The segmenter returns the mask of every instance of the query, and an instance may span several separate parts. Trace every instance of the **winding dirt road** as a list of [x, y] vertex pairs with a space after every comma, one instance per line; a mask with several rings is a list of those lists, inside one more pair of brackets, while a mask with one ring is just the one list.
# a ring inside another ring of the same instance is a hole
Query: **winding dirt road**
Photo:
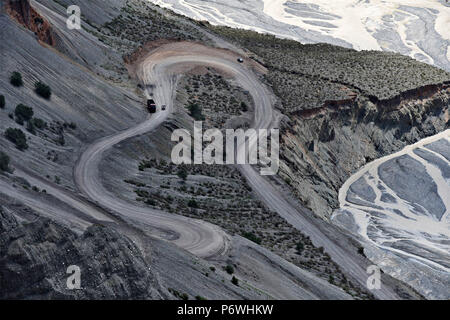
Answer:
[[[166, 119], [173, 109], [174, 94], [179, 75], [197, 66], [209, 66], [222, 71], [233, 77], [253, 98], [256, 105], [253, 124], [253, 128], [272, 128], [277, 126], [279, 115], [273, 108], [274, 101], [269, 90], [264, 87], [252, 69], [259, 67], [252, 61], [246, 61], [243, 65], [236, 62], [237, 55], [229, 51], [211, 48], [198, 44], [178, 42], [163, 45], [149, 54], [137, 64], [136, 75], [146, 86], [158, 105], [167, 105], [166, 111], [159, 111], [137, 126], [124, 131], [101, 139], [89, 147], [81, 156], [74, 170], [75, 182], [80, 191], [96, 203], [117, 213], [124, 217], [132, 219], [150, 227], [162, 230], [171, 235], [174, 243], [198, 256], [206, 258], [224, 254], [230, 245], [230, 237], [219, 227], [206, 222], [147, 208], [135, 206], [116, 197], [103, 187], [99, 174], [99, 165], [105, 151], [124, 140], [155, 130]], [[297, 208], [283, 196], [281, 192], [249, 165], [244, 165], [239, 167], [253, 189], [269, 208], [277, 212], [295, 227], [310, 237], [316, 246], [323, 246], [335, 262], [352, 278], [365, 287], [367, 279], [366, 266], [362, 264], [356, 253], [351, 253], [338, 245], [323, 232], [308, 217], [303, 208]], [[398, 299], [397, 294], [389, 287], [382, 287], [382, 289], [374, 292], [375, 296], [381, 299]]]
[[148, 208], [143, 208], [119, 199], [105, 189], [101, 182], [99, 171], [99, 165], [105, 151], [124, 140], [150, 132], [155, 129], [166, 120], [173, 108], [174, 95], [178, 76], [187, 69], [199, 66], [210, 66], [229, 74], [245, 89], [249, 91], [258, 105], [265, 106], [263, 112], [258, 114], [256, 121], [266, 124], [271, 123], [272, 113], [271, 103], [267, 99], [268, 95], [254, 74], [248, 69], [237, 63], [236, 57], [232, 54], [223, 50], [216, 50], [196, 44], [186, 43], [175, 43], [160, 47], [142, 61], [138, 66], [137, 75], [146, 86], [158, 105], [166, 105], [167, 109], [150, 116], [142, 123], [137, 126], [113, 135], [101, 139], [88, 147], [79, 159], [74, 170], [75, 182], [79, 190], [96, 203], [101, 206], [140, 223], [162, 231], [169, 235], [175, 244], [200, 257], [210, 257], [219, 255], [227, 251], [231, 238], [219, 227], [201, 220], [197, 220]]

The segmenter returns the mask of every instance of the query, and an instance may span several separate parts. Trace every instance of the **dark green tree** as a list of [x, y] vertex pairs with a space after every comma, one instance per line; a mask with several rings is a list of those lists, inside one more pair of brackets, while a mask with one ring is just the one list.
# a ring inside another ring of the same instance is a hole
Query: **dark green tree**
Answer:
[[190, 115], [197, 121], [201, 121], [205, 120], [205, 117], [203, 116], [201, 107], [197, 104], [193, 103], [188, 106], [188, 108]]
[[0, 152], [0, 171], [5, 172], [9, 172], [10, 170], [9, 166], [10, 160], [9, 156], [5, 153], [1, 151]]
[[249, 240], [258, 244], [261, 244], [262, 240], [261, 238], [257, 237], [254, 233], [250, 232], [245, 232], [241, 235]]
[[21, 74], [18, 72], [13, 72], [11, 75], [10, 79], [10, 83], [14, 86], [18, 87], [23, 86], [23, 82]]
[[34, 135], [36, 134], [36, 130], [34, 125], [33, 122], [34, 121], [28, 121], [26, 129], [27, 129], [27, 131]]
[[46, 99], [50, 99], [52, 93], [50, 87], [44, 83], [40, 81], [39, 81], [35, 83], [35, 92], [40, 96]]
[[31, 120], [34, 114], [33, 109], [23, 104], [20, 104], [16, 106], [15, 111], [15, 115], [18, 119], [23, 121], [27, 121]]
[[234, 273], [234, 269], [232, 265], [228, 265], [225, 267], [225, 271], [229, 274], [233, 274]]
[[302, 242], [297, 242], [296, 247], [297, 254], [301, 254], [303, 252], [304, 248], [304, 246]]
[[185, 168], [181, 168], [179, 169], [177, 174], [179, 178], [180, 178], [184, 181], [186, 181], [186, 180], [188, 176], [188, 174]]
[[247, 112], [248, 111], [248, 107], [246, 103], [245, 102], [241, 102], [241, 108], [243, 112]]
[[12, 128], [8, 128], [5, 132], [5, 137], [10, 141], [14, 143], [19, 150], [26, 150], [28, 147], [26, 136], [22, 130], [20, 129]]
[[198, 204], [195, 199], [191, 199], [190, 201], [189, 199], [188, 206], [189, 207], [194, 208], [198, 208]]
[[34, 126], [39, 129], [43, 129], [47, 127], [47, 123], [43, 120], [39, 118], [33, 118], [32, 121]]

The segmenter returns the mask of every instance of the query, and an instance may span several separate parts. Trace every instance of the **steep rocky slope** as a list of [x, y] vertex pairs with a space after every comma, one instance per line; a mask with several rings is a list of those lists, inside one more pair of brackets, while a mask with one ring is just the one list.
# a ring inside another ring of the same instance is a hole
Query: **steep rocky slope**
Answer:
[[[12, 209], [0, 207], [0, 287], [0, 299], [150, 299], [160, 299], [164, 296], [159, 291], [159, 286], [151, 266], [147, 262], [138, 248], [132, 241], [112, 229], [97, 225], [89, 227], [82, 235], [78, 235], [72, 231], [49, 220], [26, 212], [27, 217], [20, 216], [16, 217], [14, 213], [27, 210], [22, 207]], [[67, 268], [73, 265], [79, 266], [81, 273], [81, 290], [69, 290], [66, 283], [69, 276], [66, 272]]]
[[[343, 205], [342, 199], [338, 199], [339, 190], [349, 177], [367, 163], [386, 155], [391, 154], [426, 137], [433, 136], [449, 127], [450, 73], [414, 61], [403, 56], [370, 52], [357, 52], [345, 49], [334, 50], [328, 45], [301, 45], [294, 42], [232, 29], [212, 27], [212, 29], [251, 49], [247, 54], [256, 60], [263, 62], [269, 71], [265, 78], [280, 98], [279, 107], [286, 116], [282, 124], [282, 137], [280, 175], [297, 197], [316, 214], [328, 220], [335, 209]], [[447, 299], [448, 271], [423, 266], [422, 256], [431, 256], [439, 261], [446, 260], [446, 235], [428, 223], [423, 224], [422, 234], [440, 234], [431, 241], [442, 242], [443, 248], [439, 245], [437, 256], [433, 254], [434, 247], [424, 249], [422, 235], [413, 236], [408, 232], [399, 236], [406, 223], [397, 221], [386, 227], [381, 217], [389, 216], [389, 210], [383, 211], [378, 207], [365, 210], [359, 217], [371, 220], [368, 224], [352, 222], [346, 209], [339, 211], [339, 221], [334, 221], [362, 241], [370, 259], [383, 267], [386, 272], [408, 283], [429, 298]], [[390, 172], [391, 179], [398, 179], [424, 196], [439, 198], [436, 188], [427, 189], [424, 178], [414, 179], [414, 163], [402, 162], [398, 169]], [[359, 201], [359, 195], [369, 191], [361, 184], [354, 184], [348, 201]], [[376, 239], [376, 244], [364, 240], [358, 234], [366, 232], [366, 228], [371, 238]], [[413, 175], [408, 179], [398, 173], [404, 171]], [[381, 237], [377, 229], [381, 225], [386, 237]], [[406, 237], [413, 240], [405, 246], [402, 241]], [[414, 203], [409, 196], [408, 207]], [[432, 218], [435, 224], [445, 224]]]
[[[170, 153], [174, 144], [170, 139], [173, 130], [179, 128], [192, 129], [192, 120], [187, 113], [181, 101], [177, 101], [177, 110], [169, 120], [159, 129], [158, 136], [151, 134], [131, 139], [117, 146], [106, 155], [101, 165], [105, 170], [102, 176], [103, 183], [112, 194], [116, 197], [143, 208], [163, 209], [168, 214], [178, 214], [210, 222], [221, 227], [234, 237], [232, 246], [239, 257], [232, 253], [236, 271], [246, 274], [254, 273], [261, 278], [268, 276], [257, 271], [250, 271], [253, 267], [244, 263], [253, 254], [234, 240], [238, 237], [244, 237], [284, 259], [287, 265], [296, 266], [340, 288], [357, 298], [370, 298], [370, 294], [353, 283], [323, 249], [315, 246], [309, 238], [288, 223], [276, 213], [270, 210], [260, 201], [237, 168], [228, 166], [212, 165], [186, 165], [181, 167], [171, 164]], [[257, 282], [256, 287], [263, 286], [266, 284]], [[184, 180], [181, 172], [186, 172]], [[207, 121], [213, 121], [210, 117]]]
[[332, 108], [326, 108], [320, 109], [313, 113], [307, 112], [292, 115], [288, 127], [283, 136], [283, 145], [282, 149], [283, 159], [280, 175], [296, 190], [296, 194], [316, 213], [327, 218], [339, 205], [337, 196], [339, 189], [349, 176], [364, 164], [380, 157], [398, 150], [423, 138], [437, 133], [448, 127], [448, 107], [450, 103], [450, 92], [448, 88], [436, 86], [435, 94], [416, 99], [402, 99], [399, 104], [394, 103], [394, 107], [386, 107], [379, 103], [373, 103], [368, 100], [359, 100], [346, 104], [338, 109]]
[[[14, 198], [0, 194], [1, 205], [0, 216], [0, 283], [2, 287], [0, 299], [189, 299], [193, 300], [200, 296], [206, 299], [253, 299], [282, 298], [275, 293], [270, 295], [271, 289], [255, 292], [254, 287], [246, 285], [236, 286], [230, 282], [231, 276], [221, 270], [211, 271], [213, 264], [199, 259], [169, 243], [143, 235], [140, 230], [121, 225], [94, 223], [84, 231], [66, 227], [56, 219], [48, 219]], [[290, 298], [318, 299], [316, 295], [297, 288], [298, 277], [272, 269], [267, 272], [277, 277], [292, 282], [286, 290]], [[322, 298], [347, 298], [343, 291], [331, 287], [326, 283], [317, 283], [317, 279], [297, 268], [296, 272], [312, 281], [312, 286], [321, 292], [329, 292]], [[69, 290], [67, 286], [68, 275], [67, 268], [72, 265], [79, 266], [81, 290]], [[276, 265], [280, 263], [275, 256], [268, 257]], [[242, 249], [249, 245], [244, 243]], [[57, 204], [52, 205], [57, 208]]]
[[[249, 266], [243, 267], [239, 286], [232, 284], [230, 275], [221, 269], [228, 263], [226, 256], [215, 262], [217, 271], [211, 273], [211, 263], [197, 258], [164, 241], [151, 238], [159, 233], [143, 228], [145, 232], [90, 202], [77, 192], [72, 175], [73, 166], [86, 145], [100, 137], [125, 129], [140, 121], [144, 113], [142, 92], [127, 78], [120, 55], [121, 46], [113, 47], [101, 43], [102, 19], [93, 15], [91, 25], [83, 22], [84, 29], [70, 33], [65, 27], [65, 8], [60, 3], [51, 1], [30, 2], [24, 0], [12, 2], [10, 15], [0, 15], [2, 65], [0, 89], [6, 100], [5, 108], [0, 111], [2, 133], [7, 132], [9, 128], [23, 132], [28, 148], [19, 149], [3, 134], [0, 138], [1, 151], [10, 156], [12, 172], [0, 175], [0, 192], [8, 231], [0, 232], [3, 246], [2, 257], [6, 274], [1, 278], [6, 289], [3, 298], [146, 298], [193, 298], [200, 296], [211, 299], [276, 298], [307, 299], [347, 299], [351, 297], [341, 289], [313, 275], [258, 247], [253, 249], [261, 252], [262, 259], [271, 261], [266, 270], [257, 270]], [[82, 270], [92, 268], [86, 276], [86, 292], [69, 292], [64, 289], [65, 265], [78, 262]], [[55, 42], [44, 43], [29, 25], [21, 22], [31, 10], [50, 23]], [[114, 12], [110, 3], [79, 2], [84, 13], [99, 5], [106, 12]], [[33, 86], [38, 80], [51, 87], [51, 95], [46, 99], [36, 94]], [[24, 121], [14, 110], [19, 103], [32, 107], [32, 118]], [[246, 247], [253, 246], [248, 241], [236, 238], [236, 252], [243, 250], [242, 259], [247, 259]], [[14, 86], [9, 82], [12, 72], [22, 73], [23, 86]], [[279, 278], [285, 286], [274, 286], [264, 279]], [[146, 274], [143, 281], [133, 284], [137, 272]], [[34, 266], [38, 271], [33, 279], [25, 270]], [[152, 37], [166, 37], [167, 27]], [[111, 247], [102, 242], [102, 238], [112, 239]], [[36, 284], [26, 288], [28, 279]], [[250, 278], [249, 274], [258, 276], [261, 280]], [[302, 283], [308, 283], [309, 289], [304, 289]], [[154, 272], [144, 270], [150, 265]], [[158, 13], [149, 10], [150, 17]], [[288, 266], [288, 272], [279, 265]], [[180, 26], [187, 22], [181, 19]]]
[[25, 1], [11, 0], [6, 2], [6, 12], [18, 22], [31, 31], [35, 33], [39, 40], [51, 46], [55, 44], [55, 35], [49, 22], [45, 19], [31, 6], [29, 2]]
[[317, 214], [327, 219], [338, 204], [337, 192], [347, 178], [365, 163], [398, 150], [425, 137], [438, 133], [449, 125], [450, 73], [400, 55], [369, 51], [361, 52], [323, 44], [313, 45], [302, 45], [294, 41], [278, 39], [272, 36], [221, 27], [210, 27], [214, 31], [251, 50], [248, 55], [264, 64], [269, 70], [266, 79], [280, 99], [278, 106], [286, 116], [282, 125], [282, 137], [280, 175], [292, 188], [299, 199]]
[[[70, 1], [31, 0], [32, 12], [26, 0], [11, 1], [14, 14], [0, 16], [2, 66], [0, 74], [0, 93], [6, 97], [6, 108], [0, 111], [0, 131], [5, 134], [8, 128], [22, 130], [29, 149], [19, 150], [3, 133], [0, 137], [1, 151], [9, 154], [14, 172], [0, 176], [0, 193], [4, 210], [5, 232], [1, 233], [5, 268], [9, 273], [4, 286], [10, 288], [5, 297], [20, 298], [193, 298], [200, 296], [210, 299], [274, 298], [307, 299], [346, 299], [371, 297], [364, 288], [347, 288], [345, 275], [323, 280], [335, 266], [324, 251], [311, 246], [302, 257], [304, 264], [295, 262], [292, 234], [299, 235], [286, 221], [276, 218], [282, 228], [292, 230], [278, 247], [270, 235], [280, 232], [272, 226], [262, 232], [272, 252], [237, 235], [233, 237], [231, 251], [211, 261], [201, 260], [165, 241], [154, 239], [162, 230], [152, 230], [128, 221], [91, 203], [76, 189], [73, 179], [73, 167], [82, 151], [93, 141], [133, 126], [144, 119], [144, 93], [133, 79], [129, 79], [122, 58], [149, 40], [169, 38], [195, 40], [227, 46], [233, 46], [220, 38], [221, 30], [208, 30], [201, 25], [161, 10], [140, 0], [120, 1], [73, 1], [85, 12], [82, 31], [69, 32], [65, 26], [65, 8]], [[329, 99], [327, 89], [317, 101], [319, 107], [325, 104], [327, 110], [346, 110], [352, 116], [322, 125], [323, 120], [315, 110], [311, 111], [312, 122], [307, 124], [301, 109], [282, 101], [279, 108], [294, 121], [297, 116], [300, 122], [284, 133], [284, 164], [280, 175], [293, 181], [298, 178], [289, 170], [305, 163], [295, 157], [302, 143], [314, 149], [315, 128], [320, 126], [320, 139], [330, 143], [335, 136], [334, 127], [360, 118], [354, 115], [385, 98], [374, 89], [375, 101], [360, 84], [370, 77], [370, 73], [358, 78], [359, 82], [340, 90], [341, 83], [327, 74], [334, 66], [304, 78], [319, 80], [309, 87], [314, 91], [329, 85], [333, 96]], [[143, 153], [130, 151], [126, 146], [119, 145], [111, 153], [110, 164], [102, 166], [102, 173], [108, 189], [121, 194], [131, 202], [135, 201], [132, 184], [122, 181], [134, 177]], [[94, 272], [87, 277], [94, 288], [78, 295], [66, 292], [59, 281], [64, 272], [60, 271], [59, 260], [82, 260], [83, 266], [91, 267], [84, 258], [98, 256], [101, 262], [111, 261], [110, 265], [92, 264]], [[411, 72], [386, 86], [391, 99], [401, 90], [440, 82], [448, 74], [420, 65], [414, 65], [424, 72], [424, 78], [413, 77]], [[331, 184], [344, 179], [345, 173], [338, 172], [337, 176], [319, 182], [325, 187], [309, 187], [299, 193], [300, 199], [306, 191], [320, 204], [311, 207], [319, 214], [326, 214], [334, 205], [323, 199], [333, 197]], [[289, 84], [292, 92], [299, 91], [292, 83], [304, 80], [299, 69], [293, 75], [279, 65], [276, 69], [274, 56], [257, 52], [256, 60], [264, 60], [270, 71], [265, 81], [269, 84], [276, 82], [270, 78], [278, 72], [284, 77], [294, 77]], [[22, 272], [28, 265], [38, 268], [36, 287], [13, 289], [15, 281], [21, 284], [15, 271]], [[153, 141], [146, 136], [126, 143], [144, 146], [156, 154], [170, 147], [163, 140]], [[36, 25], [24, 22], [30, 11], [42, 18], [52, 36], [50, 41], [36, 32]], [[392, 279], [387, 281], [401, 298], [421, 298], [413, 290]], [[34, 108], [33, 121], [23, 121], [15, 112], [15, 107], [21, 103]], [[37, 95], [33, 86], [38, 80], [50, 85], [52, 93], [48, 100]], [[220, 221], [227, 229], [257, 241], [251, 234], [257, 231], [254, 225], [248, 230], [237, 229], [230, 221]], [[229, 264], [234, 265], [240, 282], [239, 287], [231, 283], [231, 276], [222, 269]], [[15, 71], [22, 73], [24, 85], [18, 88], [10, 84], [9, 77]], [[285, 63], [296, 59], [293, 48], [286, 48]], [[299, 171], [298, 183], [317, 183], [313, 175], [305, 179]], [[136, 272], [146, 273], [146, 280], [132, 285]], [[386, 68], [394, 73], [399, 62], [395, 55]], [[360, 59], [351, 51], [344, 51], [347, 61]], [[309, 138], [289, 146], [289, 138], [302, 139], [303, 134]], [[102, 236], [111, 239], [115, 245], [110, 247], [102, 242]], [[333, 234], [337, 241], [350, 241], [342, 234]], [[163, 192], [166, 185], [156, 183], [152, 188]], [[336, 108], [331, 100], [349, 100]], [[149, 179], [159, 179], [160, 173], [149, 172]], [[309, 262], [307, 254], [323, 251]], [[282, 88], [273, 87], [276, 94], [283, 98]], [[169, 122], [164, 130], [167, 138], [172, 128]], [[185, 213], [200, 218], [203, 211]], [[53, 190], [65, 196], [60, 199], [51, 195]], [[429, 116], [435, 108], [428, 107], [423, 113]], [[41, 257], [49, 257], [49, 266], [42, 263]], [[246, 188], [236, 179], [236, 190]], [[253, 194], [246, 193], [253, 205], [256, 201]], [[376, 107], [367, 119], [376, 119]], [[440, 121], [433, 121], [435, 130], [440, 130]], [[29, 124], [40, 123], [39, 119], [47, 125], [34, 127]], [[73, 256], [63, 251], [67, 249], [79, 253]], [[244, 43], [250, 50], [257, 51], [251, 43]], [[330, 52], [342, 52], [339, 48], [329, 47]], [[399, 127], [393, 117], [392, 131]], [[324, 58], [318, 56], [316, 64], [321, 65]], [[14, 207], [14, 203], [24, 205], [23, 210]], [[420, 135], [407, 131], [413, 139]], [[53, 188], [43, 191], [42, 184]], [[296, 266], [282, 258], [289, 259], [301, 267]], [[324, 162], [330, 154], [324, 151]], [[410, 79], [402, 86], [401, 79]], [[379, 89], [383, 81], [376, 80]], [[427, 99], [435, 97], [425, 92]], [[11, 260], [20, 264], [8, 265]], [[417, 101], [413, 94], [411, 104]], [[190, 198], [199, 195], [187, 193]]]
[[[4, 132], [9, 128], [16, 128], [26, 132], [29, 148], [25, 153], [25, 157], [29, 162], [26, 168], [43, 177], [49, 174], [51, 181], [57, 175], [60, 184], [73, 187], [72, 180], [72, 169], [82, 145], [106, 134], [127, 128], [141, 118], [145, 111], [141, 109], [140, 96], [131, 90], [115, 86], [87, 68], [88, 64], [82, 66], [54, 49], [41, 44], [33, 33], [5, 15], [0, 15], [0, 22], [2, 33], [1, 54], [0, 89], [6, 100], [5, 108], [0, 110], [0, 131]], [[36, 129], [35, 135], [26, 130], [26, 124], [20, 125], [10, 115], [20, 103], [33, 108], [34, 117], [44, 120], [47, 125]], [[81, 44], [73, 43], [86, 51], [91, 50], [103, 59], [109, 58], [101, 53], [107, 50], [84, 33], [80, 40]], [[0, 139], [2, 149], [7, 150], [13, 162], [24, 157], [22, 152], [15, 148], [13, 144], [5, 139]], [[34, 86], [37, 81], [42, 81], [51, 88], [52, 94], [51, 99], [44, 99], [35, 93]], [[14, 87], [9, 83], [11, 72], [21, 72], [24, 84], [22, 87]], [[5, 39], [14, 39], [13, 46]], [[82, 60], [90, 57], [85, 55]], [[65, 23], [61, 29], [65, 30]]]

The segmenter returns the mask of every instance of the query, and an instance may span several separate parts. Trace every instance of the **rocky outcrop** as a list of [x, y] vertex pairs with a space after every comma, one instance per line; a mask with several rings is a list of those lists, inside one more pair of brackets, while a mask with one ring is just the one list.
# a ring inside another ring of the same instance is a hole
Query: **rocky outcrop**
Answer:
[[[161, 297], [157, 289], [158, 284], [150, 267], [139, 250], [132, 241], [110, 228], [99, 226], [91, 226], [84, 234], [80, 235], [45, 218], [40, 217], [31, 222], [21, 222], [7, 209], [0, 207], [0, 299], [157, 299]], [[67, 267], [75, 264], [81, 271], [81, 290], [67, 290]]]
[[394, 110], [409, 102], [417, 100], [432, 99], [436, 95], [450, 88], [450, 81], [449, 81], [438, 84], [435, 84], [422, 86], [417, 88], [405, 91], [396, 96], [389, 99], [381, 100], [374, 96], [368, 96], [369, 100], [380, 107], [387, 108], [391, 110]]
[[6, 4], [6, 9], [7, 13], [19, 23], [27, 28], [31, 31], [35, 33], [39, 40], [51, 46], [55, 45], [55, 35], [49, 22], [38, 13], [30, 4], [29, 0], [8, 0]]
[[448, 82], [436, 85], [429, 85], [402, 93], [397, 97], [387, 100], [377, 100], [369, 97], [359, 96], [354, 100], [339, 104], [329, 104], [317, 109], [300, 112], [291, 115], [290, 119], [284, 126], [282, 140], [280, 174], [291, 186], [298, 198], [319, 215], [326, 219], [338, 205], [338, 191], [348, 177], [366, 163], [380, 157], [394, 152], [427, 136], [436, 134], [449, 126], [450, 88]]

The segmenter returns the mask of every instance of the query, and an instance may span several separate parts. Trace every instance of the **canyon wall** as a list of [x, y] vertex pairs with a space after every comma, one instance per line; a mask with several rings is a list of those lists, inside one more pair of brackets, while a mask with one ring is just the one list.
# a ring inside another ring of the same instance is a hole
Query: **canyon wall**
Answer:
[[435, 134], [449, 127], [450, 88], [448, 82], [437, 85], [431, 85], [408, 91], [392, 99], [382, 100], [360, 96], [354, 99], [324, 103], [323, 107], [292, 113], [282, 126], [280, 175], [292, 188], [299, 199], [321, 217], [328, 218], [334, 209], [339, 208], [338, 193], [340, 188], [349, 176], [366, 163], [380, 157], [394, 152], [427, 136]]
[[51, 46], [55, 45], [55, 34], [51, 26], [48, 21], [35, 10], [30, 4], [29, 0], [9, 0], [6, 4], [6, 12], [18, 22], [31, 31], [34, 32], [38, 39], [42, 42]]

